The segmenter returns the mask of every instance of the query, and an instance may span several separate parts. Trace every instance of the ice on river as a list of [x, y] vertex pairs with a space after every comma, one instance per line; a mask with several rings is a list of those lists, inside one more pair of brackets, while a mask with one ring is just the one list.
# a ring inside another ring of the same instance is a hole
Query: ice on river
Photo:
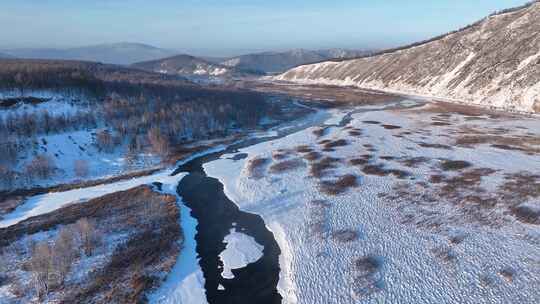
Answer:
[[223, 263], [223, 268], [222, 277], [228, 279], [233, 279], [235, 274], [231, 273], [233, 269], [238, 269], [246, 267], [246, 266], [259, 260], [263, 255], [264, 246], [257, 243], [254, 238], [236, 230], [236, 228], [232, 228], [229, 234], [225, 237], [224, 241], [226, 244], [226, 249], [218, 255]]

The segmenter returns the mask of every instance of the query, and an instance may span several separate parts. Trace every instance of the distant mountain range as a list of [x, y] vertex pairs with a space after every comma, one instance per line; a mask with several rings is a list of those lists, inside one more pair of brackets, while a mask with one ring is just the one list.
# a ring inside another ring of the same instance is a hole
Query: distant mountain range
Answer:
[[323, 84], [359, 87], [397, 93], [418, 95], [512, 110], [540, 113], [540, 28], [540, 1], [534, 1], [524, 6], [496, 13], [460, 30], [407, 46], [352, 60], [336, 60], [300, 66], [290, 70], [274, 78], [280, 80], [308, 84]]
[[10, 59], [15, 57], [12, 56], [4, 53], [0, 53], [0, 59]]
[[257, 53], [225, 58], [211, 57], [196, 57], [188, 55], [179, 55], [177, 51], [158, 48], [153, 46], [139, 43], [112, 43], [73, 48], [61, 49], [43, 48], [39, 49], [27, 48], [1, 50], [0, 58], [7, 58], [14, 57], [28, 59], [45, 59], [86, 61], [125, 65], [135, 64], [134, 66], [148, 70], [160, 70], [169, 74], [174, 73], [184, 75], [196, 74], [218, 76], [217, 74], [228, 75], [242, 73], [260, 74], [271, 73], [279, 73], [299, 65], [333, 59], [352, 58], [367, 55], [369, 51], [350, 50], [344, 49], [312, 50], [301, 49], [279, 52], [271, 52]]
[[171, 57], [155, 60], [136, 63], [132, 65], [132, 67], [148, 71], [171, 75], [177, 75], [189, 77], [200, 77], [204, 78], [211, 77], [221, 78], [225, 77], [244, 76], [251, 73], [244, 72], [234, 67], [225, 66], [218, 63], [213, 63], [200, 58], [188, 55], [177, 55]]
[[176, 51], [168, 50], [163, 49], [144, 44], [136, 43], [114, 43], [112, 44], [102, 44], [83, 47], [64, 49], [20, 49], [2, 50], [3, 53], [19, 58], [32, 59], [52, 59], [89, 61], [125, 65], [137, 62], [157, 59], [171, 56], [176, 54]]

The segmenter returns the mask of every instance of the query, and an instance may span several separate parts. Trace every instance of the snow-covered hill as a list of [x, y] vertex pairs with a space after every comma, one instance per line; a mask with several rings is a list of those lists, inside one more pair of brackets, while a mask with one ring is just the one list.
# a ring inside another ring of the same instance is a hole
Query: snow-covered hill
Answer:
[[232, 76], [240, 74], [235, 68], [209, 62], [200, 58], [188, 55], [177, 55], [177, 56], [156, 60], [136, 63], [131, 66], [143, 70], [172, 75], [179, 75], [187, 77], [195, 76], [218, 77]]
[[296, 66], [303, 64], [312, 63], [332, 59], [352, 58], [368, 54], [369, 51], [339, 49], [315, 50], [295, 49], [293, 50], [282, 52], [267, 52], [252, 54], [248, 54], [235, 57], [223, 61], [222, 64], [226, 66], [240, 68], [246, 70], [258, 71], [266, 73], [279, 73]]
[[464, 29], [401, 49], [387, 51], [374, 56], [344, 61], [331, 61], [294, 68], [275, 78], [277, 80], [311, 84], [322, 84], [358, 87], [400, 93], [419, 95], [525, 112], [540, 112], [540, 13], [540, 3], [536, 1], [526, 6], [492, 15]]

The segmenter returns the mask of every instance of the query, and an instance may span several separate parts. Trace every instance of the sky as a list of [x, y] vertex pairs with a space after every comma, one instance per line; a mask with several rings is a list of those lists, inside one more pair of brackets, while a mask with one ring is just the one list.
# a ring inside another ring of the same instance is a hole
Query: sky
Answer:
[[10, 0], [0, 0], [0, 49], [15, 48], [60, 48], [119, 42], [138, 42], [199, 55], [216, 56], [225, 56], [256, 51], [307, 48], [313, 49], [326, 48], [379, 49], [396, 46], [424, 39], [459, 28], [475, 21], [497, 10], [524, 4], [525, 0], [206, 0]]

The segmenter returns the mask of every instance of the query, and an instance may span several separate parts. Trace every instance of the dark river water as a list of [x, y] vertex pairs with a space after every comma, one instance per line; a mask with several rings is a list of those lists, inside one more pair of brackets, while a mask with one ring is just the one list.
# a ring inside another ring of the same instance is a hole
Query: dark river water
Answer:
[[[246, 158], [248, 154], [238, 153], [238, 150], [263, 142], [277, 139], [315, 125], [323, 125], [325, 118], [322, 114], [320, 119], [311, 121], [305, 124], [289, 128], [275, 136], [262, 138], [254, 138], [232, 146], [223, 151], [210, 154], [196, 158], [177, 168], [173, 174], [184, 172], [188, 173], [179, 184], [177, 190], [183, 201], [191, 210], [191, 214], [198, 222], [195, 240], [197, 244], [196, 249], [205, 280], [205, 286], [208, 303], [213, 304], [243, 303], [250, 304], [281, 303], [282, 299], [277, 290], [280, 270], [279, 261], [280, 249], [271, 231], [268, 230], [262, 218], [258, 215], [241, 211], [225, 194], [223, 185], [217, 179], [207, 176], [203, 168], [204, 164], [218, 159], [225, 154], [235, 154], [232, 160], [237, 161]], [[234, 279], [226, 279], [221, 276], [223, 268], [219, 255], [225, 249], [226, 245], [223, 241], [233, 227], [237, 230], [254, 238], [258, 244], [264, 246], [263, 255], [258, 261], [240, 269], [233, 270]], [[350, 111], [338, 124], [331, 126], [343, 127], [351, 121], [352, 114], [367, 111], [360, 109]], [[225, 290], [218, 290], [219, 285], [223, 286]], [[405, 107], [398, 104], [393, 107]]]

